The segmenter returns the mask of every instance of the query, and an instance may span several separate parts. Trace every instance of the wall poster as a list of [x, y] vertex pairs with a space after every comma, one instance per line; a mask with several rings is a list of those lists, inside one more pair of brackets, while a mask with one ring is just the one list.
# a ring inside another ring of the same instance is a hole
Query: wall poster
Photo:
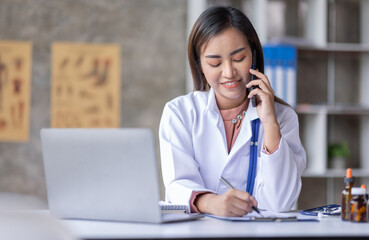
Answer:
[[61, 43], [53, 43], [52, 50], [52, 78], [51, 101], [51, 127], [58, 128], [107, 128], [120, 126], [120, 70], [121, 62], [120, 55], [121, 51], [119, 46], [115, 45], [95, 44]]
[[24, 142], [29, 140], [29, 126], [30, 104], [31, 78], [32, 50], [32, 45], [30, 42], [10, 41], [0, 41], [0, 141]]

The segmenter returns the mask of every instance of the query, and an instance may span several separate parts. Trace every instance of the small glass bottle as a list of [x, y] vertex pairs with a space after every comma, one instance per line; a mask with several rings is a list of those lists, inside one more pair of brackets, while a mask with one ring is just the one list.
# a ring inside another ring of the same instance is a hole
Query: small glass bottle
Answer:
[[351, 188], [353, 187], [354, 183], [354, 179], [352, 176], [352, 169], [350, 168], [348, 168], [346, 172], [346, 177], [344, 178], [345, 188], [342, 192], [341, 196], [342, 200], [341, 209], [341, 219], [347, 221], [351, 220], [350, 219], [350, 210], [351, 212], [350, 206], [350, 202], [352, 197], [351, 192]]
[[351, 190], [352, 198], [350, 202], [350, 206], [351, 210], [350, 215], [350, 221], [353, 222], [366, 222], [368, 221], [367, 210], [367, 202], [365, 197], [366, 191], [364, 188], [353, 187]]
[[[366, 202], [367, 201], [368, 202], [369, 201], [369, 197], [367, 192], [365, 195]], [[364, 185], [361, 185], [361, 188], [365, 189], [366, 192], [366, 185], [362, 184]]]
[[365, 199], [367, 203], [367, 216], [368, 220], [367, 218], [368, 222], [369, 222], [369, 196], [366, 190], [366, 185], [362, 184], [364, 185], [361, 185], [361, 188], [364, 188], [366, 193], [365, 195]]

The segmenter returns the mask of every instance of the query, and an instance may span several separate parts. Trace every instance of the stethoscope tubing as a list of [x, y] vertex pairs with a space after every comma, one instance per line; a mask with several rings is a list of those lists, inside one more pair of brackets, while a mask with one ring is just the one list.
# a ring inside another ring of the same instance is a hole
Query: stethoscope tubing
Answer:
[[252, 196], [253, 192], [256, 174], [257, 158], [258, 143], [257, 145], [259, 132], [260, 119], [256, 119], [252, 121], [252, 134], [250, 148], [250, 158], [249, 165], [248, 178], [247, 182], [246, 191]]

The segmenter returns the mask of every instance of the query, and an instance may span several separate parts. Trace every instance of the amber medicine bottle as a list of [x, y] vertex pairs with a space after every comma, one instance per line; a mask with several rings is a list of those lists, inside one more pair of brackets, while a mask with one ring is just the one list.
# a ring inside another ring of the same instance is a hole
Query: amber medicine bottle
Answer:
[[367, 192], [366, 191], [366, 185], [362, 184], [364, 185], [361, 185], [361, 188], [365, 189], [366, 195], [365, 193], [365, 198], [367, 202], [368, 203], [369, 203], [368, 200], [369, 202], [369, 197]]
[[341, 208], [341, 216], [342, 220], [349, 221], [350, 219], [350, 213], [351, 211], [350, 206], [350, 202], [352, 197], [351, 192], [351, 190], [354, 184], [354, 179], [352, 175], [352, 169], [350, 168], [348, 168], [346, 172], [346, 177], [344, 178], [345, 188], [342, 192], [341, 197], [342, 201]]
[[366, 189], [366, 185], [362, 184], [364, 185], [361, 185], [361, 188], [365, 189], [366, 194], [365, 195], [365, 199], [367, 203], [367, 220], [369, 223], [369, 196]]
[[350, 221], [353, 222], [366, 222], [368, 221], [367, 210], [367, 202], [365, 197], [366, 191], [366, 189], [364, 188], [353, 187], [351, 190], [352, 198], [350, 202], [350, 206], [351, 210], [350, 215]]

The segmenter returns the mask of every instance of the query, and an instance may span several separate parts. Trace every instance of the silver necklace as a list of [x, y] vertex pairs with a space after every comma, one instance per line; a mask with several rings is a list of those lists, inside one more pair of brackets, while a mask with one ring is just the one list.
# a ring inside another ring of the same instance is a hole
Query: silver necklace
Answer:
[[[232, 122], [233, 124], [237, 123], [237, 119], [241, 121], [243, 117], [242, 116], [240, 113], [236, 118], [232, 119]], [[244, 111], [242, 113], [244, 117], [246, 115], [246, 111]]]

